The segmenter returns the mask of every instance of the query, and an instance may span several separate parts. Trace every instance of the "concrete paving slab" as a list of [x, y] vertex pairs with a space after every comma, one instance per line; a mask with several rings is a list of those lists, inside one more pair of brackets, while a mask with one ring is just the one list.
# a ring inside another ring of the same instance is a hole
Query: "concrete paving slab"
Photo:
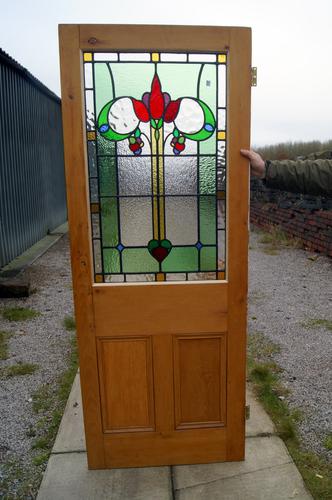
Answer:
[[275, 431], [273, 424], [250, 390], [247, 395], [247, 404], [250, 404], [250, 418], [247, 422], [246, 461], [184, 466], [140, 468], [91, 471], [87, 469], [79, 372], [75, 378], [53, 450], [36, 500], [162, 500], [166, 499], [187, 500], [262, 500], [269, 498], [273, 500], [284, 500], [289, 498], [308, 500], [312, 498], [306, 490], [302, 479], [281, 439], [274, 435]]
[[256, 398], [253, 392], [250, 388], [247, 388], [246, 399], [246, 404], [250, 406], [250, 418], [246, 422], [246, 437], [259, 436], [266, 436], [271, 435], [275, 433], [275, 429], [274, 425], [272, 421]]
[[86, 453], [64, 453], [51, 455], [38, 496], [36, 500], [169, 500], [173, 498], [170, 477], [170, 467], [137, 468], [89, 471], [87, 468]]
[[62, 453], [86, 451], [82, 404], [79, 374], [77, 374], [74, 380], [71, 392], [66, 405], [64, 413], [53, 448], [52, 453]]
[[286, 464], [249, 473], [213, 481], [212, 482], [175, 491], [175, 500], [264, 500], [268, 499], [275, 500], [284, 500], [288, 499], [303, 500], [308, 500], [312, 499], [311, 495], [306, 491], [302, 478], [297, 469], [293, 463]]
[[233, 462], [193, 465], [175, 466], [173, 470], [174, 489], [179, 489], [191, 487], [204, 483], [209, 483], [217, 480], [245, 474], [266, 468], [268, 468], [290, 463], [292, 460], [283, 442], [275, 435], [270, 437], [260, 437], [247, 439], [246, 444], [246, 457], [245, 461], [239, 462]]

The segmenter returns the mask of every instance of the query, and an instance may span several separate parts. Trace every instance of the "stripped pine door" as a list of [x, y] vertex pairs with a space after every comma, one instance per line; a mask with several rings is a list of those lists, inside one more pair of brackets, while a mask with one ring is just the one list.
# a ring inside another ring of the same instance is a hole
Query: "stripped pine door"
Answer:
[[249, 146], [251, 43], [251, 31], [245, 28], [102, 25], [60, 25], [60, 42], [63, 120], [72, 265], [85, 429], [89, 468], [123, 467], [239, 460], [244, 459], [245, 393], [245, 357], [248, 225], [248, 175], [246, 162], [240, 155], [240, 148]]

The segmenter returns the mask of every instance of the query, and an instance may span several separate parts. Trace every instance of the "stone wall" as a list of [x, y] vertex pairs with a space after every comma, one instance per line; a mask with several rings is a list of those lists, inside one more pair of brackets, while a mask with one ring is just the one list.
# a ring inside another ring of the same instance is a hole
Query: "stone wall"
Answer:
[[291, 237], [295, 237], [302, 241], [305, 248], [311, 251], [323, 253], [332, 257], [332, 199], [291, 193], [268, 189], [258, 180], [251, 180], [251, 196], [250, 219], [253, 224], [263, 228], [268, 229], [272, 226], [278, 226]]

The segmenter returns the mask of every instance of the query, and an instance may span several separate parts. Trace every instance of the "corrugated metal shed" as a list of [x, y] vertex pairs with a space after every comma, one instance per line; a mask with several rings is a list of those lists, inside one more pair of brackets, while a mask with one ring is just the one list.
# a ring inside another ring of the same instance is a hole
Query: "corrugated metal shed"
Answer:
[[67, 219], [66, 205], [61, 114], [61, 100], [25, 69], [0, 49], [0, 266], [1, 268]]

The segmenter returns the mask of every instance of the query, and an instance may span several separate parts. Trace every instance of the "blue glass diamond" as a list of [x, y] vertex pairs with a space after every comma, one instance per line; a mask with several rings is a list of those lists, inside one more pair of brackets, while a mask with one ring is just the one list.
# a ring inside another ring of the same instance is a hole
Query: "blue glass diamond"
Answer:
[[204, 129], [209, 132], [213, 131], [214, 129], [214, 127], [210, 124], [205, 124]]
[[200, 250], [202, 247], [203, 246], [201, 242], [197, 242], [197, 244], [195, 245], [198, 250]]
[[99, 131], [103, 133], [107, 132], [109, 130], [109, 126], [106, 124], [104, 124], [100, 126]]
[[118, 244], [116, 248], [120, 251], [122, 251], [124, 248], [125, 247], [121, 244]]

